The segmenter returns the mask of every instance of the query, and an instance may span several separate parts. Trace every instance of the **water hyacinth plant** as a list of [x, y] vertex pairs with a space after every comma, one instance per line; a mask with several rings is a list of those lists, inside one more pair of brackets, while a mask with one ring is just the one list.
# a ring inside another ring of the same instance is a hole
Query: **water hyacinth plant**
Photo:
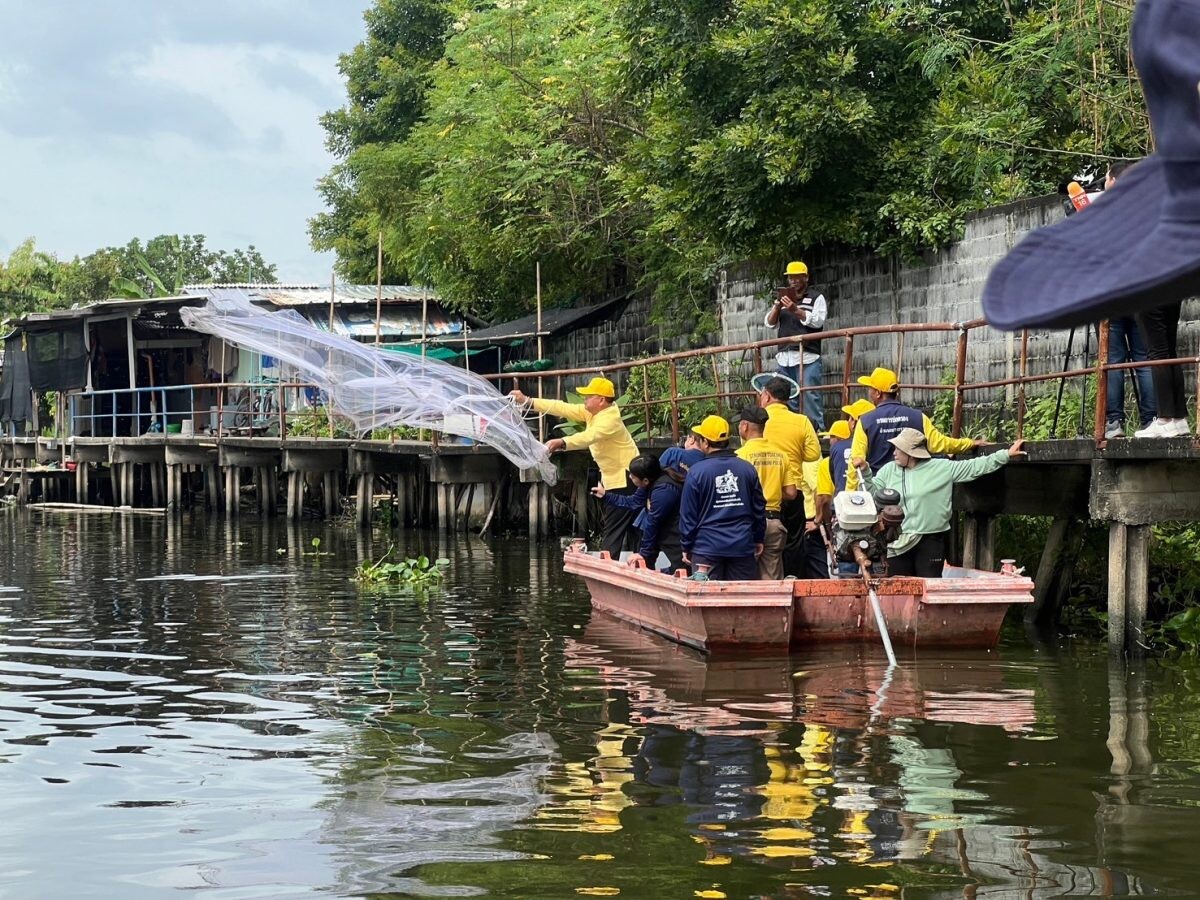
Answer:
[[394, 584], [415, 589], [425, 589], [440, 585], [445, 576], [445, 567], [449, 565], [449, 560], [445, 558], [430, 559], [424, 555], [417, 557], [394, 561], [389, 561], [395, 547], [391, 547], [375, 562], [366, 561], [360, 564], [355, 571], [354, 579], [361, 587], [382, 587]]

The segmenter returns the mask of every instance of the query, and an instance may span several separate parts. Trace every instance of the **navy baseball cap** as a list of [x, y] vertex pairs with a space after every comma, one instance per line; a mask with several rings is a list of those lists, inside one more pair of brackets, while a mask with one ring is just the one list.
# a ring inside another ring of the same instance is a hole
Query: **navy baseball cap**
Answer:
[[1139, 0], [1132, 28], [1133, 56], [1141, 79], [1157, 151], [1122, 174], [1118, 182], [1090, 205], [1062, 222], [1030, 233], [991, 270], [982, 295], [983, 312], [991, 325], [1009, 331], [1029, 327], [1069, 327], [1165, 305], [1200, 293], [1200, 0]]

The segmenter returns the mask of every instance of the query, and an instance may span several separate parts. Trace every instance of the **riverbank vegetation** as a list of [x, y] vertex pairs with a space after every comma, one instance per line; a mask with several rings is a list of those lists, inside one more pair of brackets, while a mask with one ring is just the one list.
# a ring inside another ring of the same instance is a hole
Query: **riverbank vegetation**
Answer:
[[377, 0], [365, 14], [366, 38], [341, 58], [348, 102], [322, 119], [337, 164], [319, 186], [330, 208], [310, 222], [315, 246], [336, 251], [341, 275], [357, 282], [374, 277], [376, 237], [382, 233], [388, 280], [431, 282], [451, 302], [485, 315], [522, 313], [532, 302], [535, 262], [540, 262], [545, 299], [556, 305], [638, 285], [654, 291], [661, 320], [676, 325], [701, 313], [711, 273], [721, 264], [748, 258], [775, 259], [825, 243], [913, 254], [954, 239], [970, 211], [1054, 190], [1065, 179], [1100, 168], [1107, 157], [1140, 157], [1148, 146], [1147, 120], [1127, 48], [1131, 4], [1106, 0], [1005, 2], [909, 0], [864, 3], [847, 0], [492, 0]]

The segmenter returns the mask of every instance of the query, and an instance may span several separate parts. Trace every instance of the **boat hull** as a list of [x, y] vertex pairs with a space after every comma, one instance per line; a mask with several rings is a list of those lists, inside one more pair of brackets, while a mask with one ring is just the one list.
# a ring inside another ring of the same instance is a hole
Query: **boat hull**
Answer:
[[[783, 652], [805, 645], [841, 641], [876, 642], [880, 639], [865, 587], [859, 579], [719, 582], [699, 583], [616, 562], [605, 554], [595, 555], [571, 548], [564, 555], [564, 570], [585, 580], [595, 609], [705, 652], [752, 650]], [[911, 648], [987, 648], [995, 646], [1008, 607], [1032, 602], [1032, 582], [1029, 578], [949, 567], [943, 579], [887, 578], [878, 581], [877, 595], [894, 645]]]

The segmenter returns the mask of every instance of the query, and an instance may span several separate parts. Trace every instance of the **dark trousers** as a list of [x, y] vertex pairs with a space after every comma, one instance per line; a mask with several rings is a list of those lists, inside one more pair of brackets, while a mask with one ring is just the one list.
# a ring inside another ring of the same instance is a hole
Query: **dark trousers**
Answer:
[[709, 566], [708, 576], [710, 580], [719, 581], [734, 581], [757, 580], [758, 576], [757, 560], [753, 555], [745, 557], [706, 557], [693, 554], [691, 558], [693, 572], [700, 566], [705, 565]]
[[780, 518], [787, 531], [788, 537], [783, 553], [783, 575], [800, 578], [810, 577], [806, 574], [807, 566], [807, 549], [805, 543], [805, 527], [806, 521], [803, 500], [799, 497], [790, 501], [784, 500], [781, 505]]
[[[628, 509], [605, 503], [603, 507], [602, 532], [600, 549], [608, 552], [615, 560], [625, 548], [627, 537], [633, 529], [633, 524], [638, 514], [638, 510]], [[620, 488], [606, 492], [618, 495], [630, 495], [635, 492], [633, 487]]]
[[912, 576], [926, 578], [942, 578], [945, 560], [948, 531], [934, 534], [924, 535], [913, 548], [899, 556], [888, 559], [888, 576]]
[[[1139, 313], [1135, 317], [1145, 343], [1149, 360], [1171, 359], [1178, 356], [1177, 337], [1181, 303], [1177, 302]], [[1179, 365], [1152, 367], [1151, 371], [1153, 380], [1159, 418], [1182, 419], [1187, 416], [1183, 377]]]
[[827, 550], [823, 539], [819, 530], [805, 532], [803, 542], [805, 565], [804, 577], [811, 579], [830, 579]]

